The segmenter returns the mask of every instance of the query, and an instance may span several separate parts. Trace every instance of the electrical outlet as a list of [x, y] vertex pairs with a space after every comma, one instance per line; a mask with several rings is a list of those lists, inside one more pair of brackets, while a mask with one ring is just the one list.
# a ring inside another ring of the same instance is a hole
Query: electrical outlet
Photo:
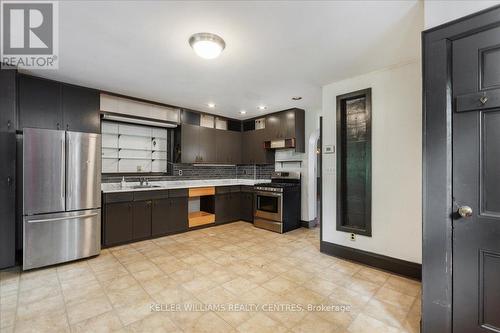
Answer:
[[181, 170], [182, 169], [178, 170], [178, 175], [181, 176], [183, 175], [183, 171]]
[[350, 236], [350, 240], [352, 241], [356, 241], [356, 235], [353, 233], [351, 233]]

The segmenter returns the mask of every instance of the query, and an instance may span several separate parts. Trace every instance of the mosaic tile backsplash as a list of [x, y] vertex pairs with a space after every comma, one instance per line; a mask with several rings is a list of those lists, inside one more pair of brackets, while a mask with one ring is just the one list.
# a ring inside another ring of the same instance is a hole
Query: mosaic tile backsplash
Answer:
[[[227, 166], [194, 166], [190, 164], [173, 164], [173, 176], [151, 176], [146, 178], [157, 180], [187, 180], [210, 179], [270, 179], [273, 171], [274, 173], [275, 168], [274, 164], [266, 165], [249, 165]], [[102, 175], [102, 183], [119, 182], [123, 178], [120, 176], [116, 176]], [[125, 177], [127, 181], [138, 181], [141, 176], [128, 176], [130, 177]]]

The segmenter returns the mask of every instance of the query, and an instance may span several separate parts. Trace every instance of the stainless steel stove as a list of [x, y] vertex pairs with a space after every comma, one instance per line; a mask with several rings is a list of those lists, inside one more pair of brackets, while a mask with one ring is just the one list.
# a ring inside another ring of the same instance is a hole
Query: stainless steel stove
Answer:
[[272, 174], [271, 183], [263, 183], [254, 185], [255, 195], [255, 203], [254, 226], [276, 232], [283, 233], [300, 227], [300, 208], [301, 204], [300, 193], [300, 182], [301, 176], [299, 172], [276, 172]]

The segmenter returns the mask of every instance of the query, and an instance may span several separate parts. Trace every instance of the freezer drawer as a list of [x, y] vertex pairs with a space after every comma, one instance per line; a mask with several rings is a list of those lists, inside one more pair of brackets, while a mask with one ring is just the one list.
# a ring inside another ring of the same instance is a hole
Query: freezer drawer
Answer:
[[24, 186], [23, 195], [23, 215], [29, 215], [65, 211], [65, 131], [25, 128], [23, 135], [23, 182]]
[[73, 211], [87, 209], [93, 209], [101, 207], [101, 135], [89, 133], [66, 132], [66, 153], [67, 157], [66, 170], [66, 211]]
[[38, 215], [34, 216], [25, 216], [23, 221], [24, 225], [23, 231], [24, 235], [23, 240], [23, 270], [51, 265], [100, 254], [101, 234], [101, 209], [62, 213]]

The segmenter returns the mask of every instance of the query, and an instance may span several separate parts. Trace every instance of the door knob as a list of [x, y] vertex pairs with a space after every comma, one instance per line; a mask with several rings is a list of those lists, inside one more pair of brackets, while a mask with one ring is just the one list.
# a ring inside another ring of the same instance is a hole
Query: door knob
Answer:
[[468, 206], [460, 206], [458, 210], [458, 214], [462, 217], [467, 218], [472, 216], [473, 212], [472, 208]]

